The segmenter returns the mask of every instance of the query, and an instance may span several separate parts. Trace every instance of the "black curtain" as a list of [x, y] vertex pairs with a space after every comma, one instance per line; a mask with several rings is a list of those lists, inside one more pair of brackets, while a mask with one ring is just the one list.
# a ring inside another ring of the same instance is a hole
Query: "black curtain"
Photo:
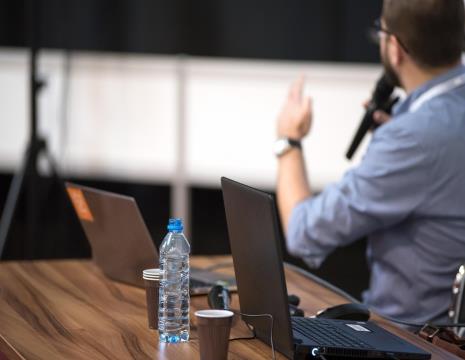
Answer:
[[380, 14], [382, 0], [204, 0], [200, 1], [184, 0], [0, 0], [0, 46], [27, 47], [28, 19], [26, 9], [30, 1], [40, 1], [41, 11], [37, 14], [41, 24], [41, 47], [120, 52], [171, 54], [181, 53], [200, 56], [244, 58], [354, 62], [378, 62], [378, 48], [369, 42], [367, 34], [370, 25]]

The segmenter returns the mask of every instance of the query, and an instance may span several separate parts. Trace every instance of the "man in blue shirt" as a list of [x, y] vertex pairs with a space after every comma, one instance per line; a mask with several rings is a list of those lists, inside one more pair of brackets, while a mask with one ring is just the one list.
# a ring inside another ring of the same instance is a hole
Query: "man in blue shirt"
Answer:
[[379, 32], [381, 58], [387, 75], [391, 81], [405, 90], [407, 97], [394, 108], [392, 117], [388, 122], [385, 114], [377, 112], [374, 120], [385, 123], [375, 131], [361, 164], [347, 172], [339, 182], [328, 187], [319, 195], [313, 196], [306, 174], [303, 154], [299, 146], [300, 140], [307, 135], [311, 127], [312, 112], [310, 99], [302, 96], [303, 81], [299, 80], [293, 85], [278, 120], [278, 138], [289, 140], [278, 154], [277, 196], [281, 218], [287, 234], [287, 246], [290, 253], [303, 258], [311, 267], [318, 267], [329, 253], [337, 247], [368, 236], [367, 258], [371, 269], [370, 287], [363, 295], [364, 302], [378, 313], [402, 320], [421, 323], [446, 320], [454, 276], [460, 264], [465, 263], [465, 67], [460, 63], [464, 36], [464, 6], [462, 0], [385, 0]]

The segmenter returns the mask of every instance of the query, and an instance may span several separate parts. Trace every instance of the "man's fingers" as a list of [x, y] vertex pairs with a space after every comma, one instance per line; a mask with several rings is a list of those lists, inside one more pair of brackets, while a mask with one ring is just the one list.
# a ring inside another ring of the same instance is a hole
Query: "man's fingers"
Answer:
[[311, 125], [312, 109], [312, 100], [310, 97], [306, 97], [303, 99], [304, 103], [302, 105], [302, 112], [301, 116], [302, 116], [301, 126], [301, 130], [304, 134], [308, 133]]
[[373, 117], [374, 121], [378, 124], [383, 124], [389, 121], [391, 117], [386, 113], [382, 111], [378, 110], [374, 112]]
[[306, 114], [310, 115], [312, 112], [312, 99], [309, 97], [307, 97], [303, 99], [303, 108]]
[[289, 94], [289, 99], [291, 99], [295, 101], [299, 101], [301, 99], [302, 93], [303, 88], [305, 80], [305, 78], [302, 74], [292, 85]]

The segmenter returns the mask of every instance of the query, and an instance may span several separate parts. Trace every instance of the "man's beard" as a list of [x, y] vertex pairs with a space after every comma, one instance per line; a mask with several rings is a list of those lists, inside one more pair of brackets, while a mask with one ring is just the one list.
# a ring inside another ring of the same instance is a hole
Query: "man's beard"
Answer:
[[[381, 60], [386, 78], [394, 87], [401, 87], [401, 83], [399, 78], [389, 61], [387, 55], [381, 55]], [[386, 54], [386, 51], [383, 53]]]

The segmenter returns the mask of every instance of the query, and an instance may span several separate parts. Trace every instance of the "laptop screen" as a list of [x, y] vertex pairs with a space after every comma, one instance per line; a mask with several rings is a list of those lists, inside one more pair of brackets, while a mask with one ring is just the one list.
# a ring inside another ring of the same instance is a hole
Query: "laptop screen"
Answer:
[[[273, 338], [276, 349], [288, 357], [293, 357], [293, 342], [288, 308], [287, 293], [282, 259], [280, 235], [275, 204], [271, 195], [265, 193], [223, 177], [221, 181], [230, 243], [233, 258], [240, 304], [242, 313], [251, 314], [272, 314], [274, 322]], [[261, 318], [254, 318], [244, 317], [243, 319], [254, 327], [257, 335], [263, 342], [270, 343], [270, 319], [265, 317]]]

